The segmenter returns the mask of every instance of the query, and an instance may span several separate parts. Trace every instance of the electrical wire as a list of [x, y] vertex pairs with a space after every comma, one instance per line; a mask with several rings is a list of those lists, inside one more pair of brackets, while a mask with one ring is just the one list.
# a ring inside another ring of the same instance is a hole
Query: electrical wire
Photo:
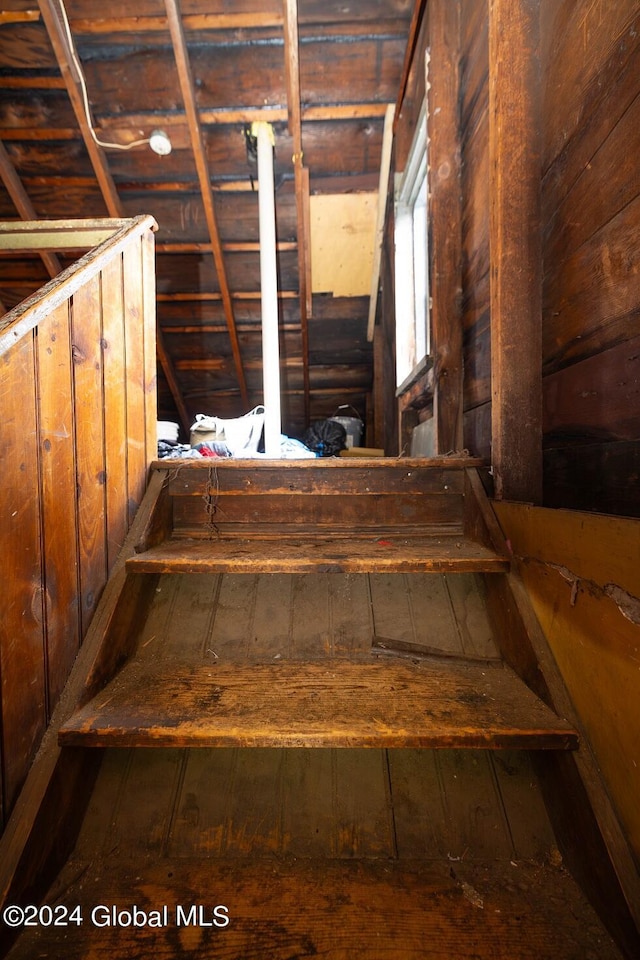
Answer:
[[127, 144], [110, 142], [99, 139], [94, 129], [91, 116], [87, 89], [82, 67], [76, 53], [75, 46], [65, 6], [64, 0], [58, 0], [61, 17], [67, 40], [72, 61], [76, 70], [81, 90], [84, 109], [90, 133], [96, 144], [105, 148], [124, 150], [129, 150], [135, 147], [150, 143], [150, 138], [140, 139]]

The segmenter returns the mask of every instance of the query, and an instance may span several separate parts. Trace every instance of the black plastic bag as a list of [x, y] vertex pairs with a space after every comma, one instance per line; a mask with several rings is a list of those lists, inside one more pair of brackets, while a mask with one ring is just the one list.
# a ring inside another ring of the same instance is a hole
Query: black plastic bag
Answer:
[[303, 438], [304, 445], [321, 457], [327, 457], [339, 455], [340, 451], [346, 448], [346, 441], [347, 433], [345, 427], [334, 419], [317, 420], [308, 428]]

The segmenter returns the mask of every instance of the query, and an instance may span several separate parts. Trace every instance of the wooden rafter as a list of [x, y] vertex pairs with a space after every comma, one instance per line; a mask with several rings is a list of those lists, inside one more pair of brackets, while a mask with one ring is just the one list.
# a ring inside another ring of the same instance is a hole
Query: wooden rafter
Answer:
[[76, 55], [71, 42], [63, 27], [58, 5], [54, 0], [38, 0], [39, 7], [76, 117], [77, 122], [99, 184], [109, 216], [121, 219], [123, 213], [119, 198], [108, 165], [103, 149], [96, 143], [85, 111], [81, 87], [73, 61]]
[[285, 61], [287, 85], [288, 126], [293, 142], [293, 159], [295, 183], [300, 303], [300, 319], [301, 323], [305, 421], [310, 421], [310, 389], [308, 319], [312, 312], [312, 293], [309, 252], [309, 171], [304, 166], [303, 159], [299, 59], [298, 16], [297, 0], [283, 0], [284, 17]]
[[[38, 218], [32, 203], [25, 190], [17, 174], [3, 143], [0, 140], [0, 176], [19, 214], [23, 220], [32, 221]], [[58, 258], [54, 253], [46, 252], [41, 252], [40, 256], [51, 278], [56, 276], [62, 271], [62, 266]]]
[[181, 423], [187, 436], [189, 436], [191, 421], [177, 379], [174, 366], [170, 356], [167, 352], [162, 331], [158, 328], [156, 332], [156, 338], [157, 356], [165, 376], [170, 391], [177, 408]]
[[248, 396], [236, 327], [232, 302], [226, 271], [222, 246], [219, 234], [208, 165], [200, 121], [197, 110], [194, 84], [182, 22], [177, 0], [165, 0], [167, 16], [178, 72], [179, 81], [186, 114], [205, 213], [224, 309], [241, 396], [244, 406], [248, 407]]

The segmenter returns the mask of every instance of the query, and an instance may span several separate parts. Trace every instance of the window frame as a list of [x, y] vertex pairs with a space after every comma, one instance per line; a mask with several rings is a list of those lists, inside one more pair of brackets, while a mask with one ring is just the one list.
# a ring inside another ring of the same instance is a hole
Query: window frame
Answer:
[[[395, 175], [394, 194], [394, 247], [396, 338], [396, 384], [398, 397], [431, 365], [429, 251], [428, 219], [429, 213], [427, 114], [426, 97], [420, 111], [405, 169]], [[420, 233], [416, 232], [416, 215], [421, 216]], [[416, 264], [421, 267], [418, 274]]]

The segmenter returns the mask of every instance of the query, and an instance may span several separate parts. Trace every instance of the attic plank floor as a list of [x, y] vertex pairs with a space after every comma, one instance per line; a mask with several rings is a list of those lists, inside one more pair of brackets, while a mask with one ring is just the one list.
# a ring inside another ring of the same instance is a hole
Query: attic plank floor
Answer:
[[[9, 955], [14, 960], [62, 956], [71, 960], [123, 960], [134, 957], [241, 960], [322, 956], [335, 960], [403, 960], [464, 958], [510, 960], [621, 960], [617, 950], [563, 868], [526, 753], [476, 754], [460, 751], [220, 750], [108, 751], [72, 857], [45, 900], [70, 911], [78, 904], [82, 925], [34, 927], [24, 932]], [[133, 926], [120, 911], [131, 911], [134, 905], [157, 925]]]

